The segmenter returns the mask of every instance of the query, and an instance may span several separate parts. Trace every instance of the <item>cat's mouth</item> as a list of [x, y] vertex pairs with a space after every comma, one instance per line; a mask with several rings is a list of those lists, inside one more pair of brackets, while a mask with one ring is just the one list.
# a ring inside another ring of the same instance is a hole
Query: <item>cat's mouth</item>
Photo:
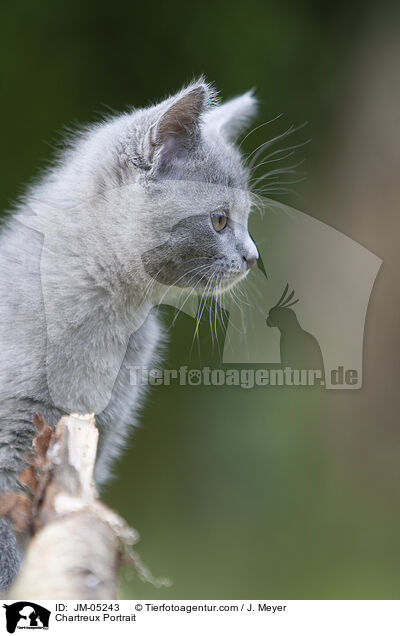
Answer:
[[250, 271], [237, 269], [231, 270], [225, 270], [224, 268], [214, 267], [202, 275], [198, 274], [196, 282], [192, 279], [189, 285], [182, 285], [195, 291], [200, 294], [203, 294], [211, 296], [230, 289], [232, 288], [247, 276]]
[[209, 257], [194, 257], [181, 261], [170, 259], [161, 263], [154, 264], [154, 259], [142, 257], [143, 262], [146, 272], [150, 275], [153, 280], [165, 285], [170, 289], [174, 288], [185, 289], [193, 293], [212, 296], [229, 289], [233, 287], [247, 276], [249, 270], [234, 263], [228, 263], [220, 259], [213, 259]]
[[242, 280], [249, 274], [249, 270], [239, 270], [241, 271], [228, 272], [222, 276], [221, 281], [221, 285], [223, 290], [227, 290], [233, 287]]

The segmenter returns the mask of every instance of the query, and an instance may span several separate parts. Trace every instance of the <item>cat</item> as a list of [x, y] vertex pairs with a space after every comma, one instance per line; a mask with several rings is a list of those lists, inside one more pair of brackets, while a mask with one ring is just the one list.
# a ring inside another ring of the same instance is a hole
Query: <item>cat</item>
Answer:
[[[79, 133], [42, 179], [29, 188], [15, 212], [6, 219], [0, 238], [0, 492], [18, 489], [17, 479], [34, 434], [33, 417], [38, 411], [53, 428], [62, 415], [69, 412], [95, 413], [100, 436], [95, 478], [99, 488], [109, 478], [112, 462], [121, 453], [143, 397], [143, 387], [130, 385], [129, 374], [131, 366], [153, 366], [165, 339], [153, 308], [169, 293], [186, 290], [209, 294], [228, 287], [245, 277], [259, 256], [246, 227], [251, 204], [247, 168], [234, 141], [255, 114], [257, 103], [252, 91], [220, 104], [213, 89], [202, 77], [160, 103], [112, 117]], [[21, 555], [9, 520], [0, 518], [0, 589], [9, 587], [18, 570]]]

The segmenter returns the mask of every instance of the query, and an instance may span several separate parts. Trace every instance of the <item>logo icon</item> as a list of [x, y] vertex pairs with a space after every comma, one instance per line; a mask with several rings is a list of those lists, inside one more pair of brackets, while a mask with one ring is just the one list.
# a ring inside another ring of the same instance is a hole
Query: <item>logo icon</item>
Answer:
[[292, 306], [299, 302], [298, 298], [293, 299], [295, 294], [294, 290], [289, 293], [289, 284], [287, 283], [283, 292], [278, 302], [270, 309], [266, 322], [269, 328], [276, 327], [280, 333], [280, 361], [283, 366], [288, 366], [294, 369], [312, 369], [319, 370], [323, 372], [324, 366], [323, 358], [320, 346], [316, 338], [302, 327]]
[[39, 605], [29, 601], [20, 601], [9, 605], [3, 604], [6, 614], [6, 626], [8, 633], [13, 634], [16, 629], [48, 629], [49, 620], [51, 612], [47, 609]]

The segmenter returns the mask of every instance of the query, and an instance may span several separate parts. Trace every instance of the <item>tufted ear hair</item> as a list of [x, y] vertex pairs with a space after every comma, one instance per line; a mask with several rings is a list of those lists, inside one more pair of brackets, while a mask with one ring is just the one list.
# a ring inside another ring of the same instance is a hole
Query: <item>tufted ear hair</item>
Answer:
[[148, 144], [154, 169], [161, 171], [168, 170], [184, 159], [187, 152], [191, 150], [198, 144], [200, 135], [200, 121], [203, 114], [209, 107], [214, 97], [214, 92], [208, 84], [200, 80], [200, 81], [190, 85], [171, 98], [160, 104], [157, 110], [160, 114], [148, 132]]
[[214, 107], [205, 115], [204, 120], [209, 129], [214, 130], [229, 140], [233, 139], [248, 127], [251, 119], [255, 116], [257, 109], [257, 101], [253, 94], [253, 89], [243, 94], [230, 100], [221, 105]]

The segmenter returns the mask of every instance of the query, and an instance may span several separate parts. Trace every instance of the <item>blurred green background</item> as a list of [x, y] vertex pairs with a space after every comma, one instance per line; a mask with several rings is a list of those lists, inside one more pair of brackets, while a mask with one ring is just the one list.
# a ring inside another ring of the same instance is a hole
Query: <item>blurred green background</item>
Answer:
[[[0, 53], [1, 209], [10, 209], [23, 188], [50, 160], [63, 128], [98, 119], [102, 113], [156, 101], [203, 72], [227, 98], [254, 87], [260, 100], [259, 124], [283, 112], [282, 126], [309, 122], [303, 138], [312, 137], [312, 142], [299, 151], [306, 160], [307, 180], [297, 188], [298, 195], [285, 201], [338, 228], [385, 260], [371, 299], [365, 336], [364, 387], [358, 392], [258, 388], [163, 387], [151, 390], [141, 421], [104, 497], [142, 534], [138, 552], [154, 574], [171, 578], [174, 586], [156, 589], [125, 567], [120, 583], [123, 598], [274, 598], [398, 598], [400, 585], [399, 432], [398, 419], [399, 335], [398, 258], [400, 148], [398, 15], [390, 5], [340, 2], [257, 0], [189, 4], [185, 2], [135, 3], [125, 0], [13, 2], [6, 0], [0, 6]], [[171, 332], [166, 366], [187, 364], [194, 323], [183, 314]], [[248, 137], [243, 148], [249, 152], [268, 138], [268, 126]]]

